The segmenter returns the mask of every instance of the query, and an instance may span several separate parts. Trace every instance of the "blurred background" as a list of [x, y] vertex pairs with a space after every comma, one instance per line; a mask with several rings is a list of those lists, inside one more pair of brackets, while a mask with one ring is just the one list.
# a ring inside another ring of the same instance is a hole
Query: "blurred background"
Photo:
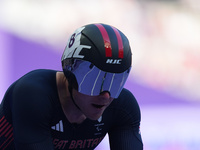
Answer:
[[[26, 73], [34, 69], [50, 69], [61, 70], [61, 56], [69, 36], [73, 33], [75, 29], [86, 24], [95, 23], [105, 23], [116, 27], [126, 34], [130, 41], [133, 53], [133, 57], [132, 72], [125, 87], [131, 90], [137, 99], [141, 109], [142, 118], [141, 125], [141, 132], [145, 150], [200, 150], [200, 49], [200, 0], [108, 0], [58, 0], [0, 0], [0, 102], [6, 90], [10, 84]], [[109, 150], [108, 137], [106, 136], [102, 143], [95, 150]]]

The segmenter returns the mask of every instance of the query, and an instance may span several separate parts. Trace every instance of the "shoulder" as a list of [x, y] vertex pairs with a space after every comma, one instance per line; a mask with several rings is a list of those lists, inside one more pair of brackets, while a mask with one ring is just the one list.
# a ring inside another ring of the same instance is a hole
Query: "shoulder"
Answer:
[[52, 78], [52, 77], [54, 78], [56, 74], [57, 71], [53, 70], [43, 69], [36, 69], [38, 70], [34, 70], [27, 73], [21, 77], [18, 81], [29, 79], [31, 78], [32, 80], [43, 79], [41, 78], [46, 79], [44, 78], [48, 79]]
[[113, 105], [115, 105], [117, 107], [123, 108], [125, 109], [131, 107], [131, 108], [134, 107], [139, 107], [138, 103], [135, 97], [129, 90], [124, 88], [120, 94], [118, 98], [113, 100]]
[[117, 99], [129, 98], [130, 100], [130, 98], [135, 100], [135, 98], [133, 94], [127, 89], [123, 88], [118, 98]]
[[[18, 80], [16, 82], [12, 92], [12, 103], [14, 107], [20, 106], [32, 109], [34, 108], [37, 109], [42, 108], [43, 110], [48, 108], [52, 107], [52, 101], [57, 98], [56, 76], [56, 71], [50, 70], [45, 70], [42, 69], [38, 70], [34, 70], [26, 74]], [[45, 106], [47, 107], [42, 107]]]
[[108, 111], [106, 111], [108, 116], [111, 114], [113, 119], [116, 120], [120, 121], [116, 124], [126, 123], [131, 124], [135, 122], [140, 122], [141, 115], [140, 112], [140, 108], [137, 101], [135, 97], [129, 90], [125, 89], [123, 89], [121, 93], [117, 99], [114, 99], [110, 106], [108, 107]]
[[27, 119], [26, 117], [31, 118], [37, 120], [35, 119], [47, 120], [51, 118], [51, 114], [56, 114], [57, 110], [56, 108], [60, 108], [60, 104], [58, 98], [57, 88], [56, 83], [56, 72], [58, 71], [50, 70], [44, 70], [40, 69], [42, 70], [34, 70], [26, 74], [12, 84], [7, 91], [4, 97], [3, 102], [3, 108], [5, 111], [9, 110], [8, 114], [12, 114], [13, 118], [13, 120], [17, 120], [20, 118], [24, 118], [24, 120], [28, 120]]
[[[39, 70], [34, 70], [30, 72], [29, 72], [23, 76], [15, 82], [15, 89], [19, 89], [26, 90], [25, 88], [32, 89], [34, 88], [36, 91], [38, 87], [48, 86], [48, 84], [52, 84], [53, 85], [55, 83], [56, 79], [56, 71], [52, 70], [38, 69]], [[43, 89], [47, 89], [45, 88], [42, 88], [39, 90]]]

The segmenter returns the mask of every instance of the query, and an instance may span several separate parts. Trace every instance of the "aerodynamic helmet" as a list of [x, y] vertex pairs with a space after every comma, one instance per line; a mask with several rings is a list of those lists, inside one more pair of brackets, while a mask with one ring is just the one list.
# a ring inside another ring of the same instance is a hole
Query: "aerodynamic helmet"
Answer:
[[99, 94], [104, 91], [108, 91], [113, 98], [117, 98], [119, 95], [126, 81], [130, 71], [132, 62], [132, 55], [130, 46], [127, 38], [121, 31], [116, 28], [109, 25], [103, 24], [90, 24], [79, 28], [73, 33], [69, 39], [63, 54], [62, 57], [62, 65], [63, 71], [70, 84], [77, 90], [81, 93], [88, 95], [94, 96]]

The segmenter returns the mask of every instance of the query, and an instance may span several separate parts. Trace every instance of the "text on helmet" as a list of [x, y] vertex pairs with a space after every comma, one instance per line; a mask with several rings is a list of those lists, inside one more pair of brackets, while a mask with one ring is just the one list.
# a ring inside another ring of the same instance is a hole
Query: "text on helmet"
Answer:
[[122, 59], [107, 59], [106, 62], [108, 64], [121, 64]]

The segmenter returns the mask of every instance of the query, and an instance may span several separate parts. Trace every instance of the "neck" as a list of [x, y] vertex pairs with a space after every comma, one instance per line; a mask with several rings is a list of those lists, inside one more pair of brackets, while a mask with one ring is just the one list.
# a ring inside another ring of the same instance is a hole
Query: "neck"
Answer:
[[83, 122], [86, 118], [84, 114], [81, 111], [74, 103], [70, 95], [70, 93], [68, 87], [68, 82], [63, 72], [57, 72], [56, 79], [57, 83], [58, 93], [61, 105], [64, 113], [66, 117], [69, 121], [71, 123], [75, 123], [79, 124]]

